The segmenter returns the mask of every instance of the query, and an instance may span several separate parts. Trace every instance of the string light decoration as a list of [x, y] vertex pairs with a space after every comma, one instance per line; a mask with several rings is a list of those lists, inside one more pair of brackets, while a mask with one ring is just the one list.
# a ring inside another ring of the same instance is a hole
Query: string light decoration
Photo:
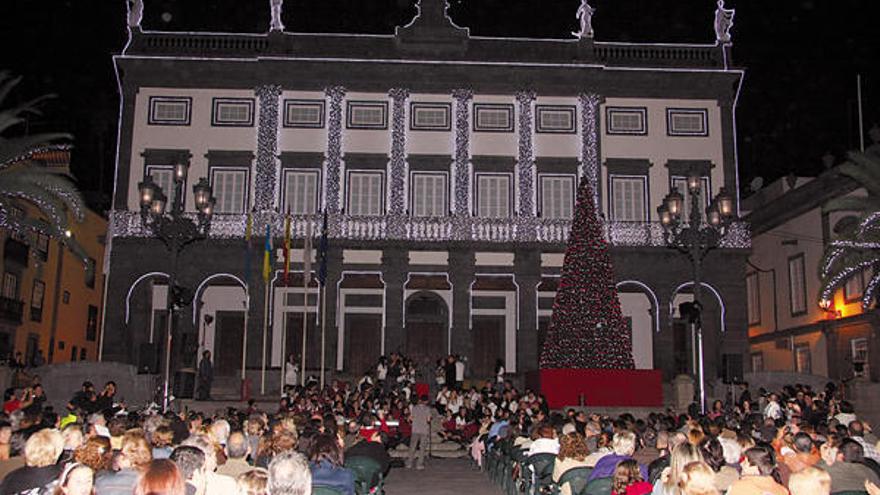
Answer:
[[602, 99], [598, 94], [584, 93], [579, 96], [581, 119], [581, 135], [582, 139], [581, 162], [581, 175], [587, 178], [589, 182], [594, 195], [594, 207], [598, 210], [600, 206], [598, 194], [599, 178], [599, 106]]
[[277, 85], [263, 85], [256, 88], [255, 92], [259, 100], [260, 109], [257, 142], [256, 171], [254, 199], [255, 207], [258, 211], [263, 210], [270, 210], [274, 208], [277, 188], [278, 165], [277, 160], [279, 113], [279, 98], [281, 94], [281, 87]]
[[460, 89], [453, 91], [452, 95], [455, 101], [455, 136], [454, 165], [455, 169], [454, 178], [455, 185], [454, 194], [454, 214], [458, 216], [469, 216], [470, 212], [468, 203], [470, 194], [470, 102], [473, 97], [473, 91], [469, 89]]
[[404, 216], [406, 212], [405, 204], [407, 167], [406, 156], [406, 103], [409, 96], [409, 90], [402, 88], [394, 88], [389, 91], [389, 95], [392, 99], [392, 132], [391, 153], [389, 165], [389, 190], [390, 194], [389, 203], [389, 233], [393, 236], [399, 236], [404, 234], [405, 230]]
[[602, 224], [597, 215], [590, 181], [582, 179], [579, 186], [575, 212], [559, 285], [553, 307], [551, 322], [540, 359], [541, 369], [566, 368], [599, 369], [634, 369], [630, 332], [624, 322], [616, 288], [612, 264]]
[[325, 89], [325, 94], [329, 100], [328, 123], [328, 141], [327, 145], [325, 178], [325, 209], [329, 214], [334, 215], [340, 212], [339, 203], [341, 187], [342, 143], [342, 104], [347, 90], [339, 85]]
[[[535, 163], [534, 159], [532, 105], [536, 98], [535, 91], [521, 91], [516, 94], [516, 99], [519, 107], [518, 158], [517, 166], [518, 170], [519, 203], [518, 212], [520, 217], [535, 217], [534, 198], [534, 173]], [[533, 232], [533, 230], [525, 230], [522, 232]]]
[[[840, 288], [852, 277], [863, 271], [880, 265], [880, 212], [873, 212], [864, 217], [854, 231], [830, 243], [820, 265], [820, 273], [822, 281], [819, 297], [820, 301], [830, 301], [834, 293]], [[863, 308], [868, 309], [875, 300], [876, 292], [880, 283], [880, 271], [875, 270], [864, 290], [861, 303]]]

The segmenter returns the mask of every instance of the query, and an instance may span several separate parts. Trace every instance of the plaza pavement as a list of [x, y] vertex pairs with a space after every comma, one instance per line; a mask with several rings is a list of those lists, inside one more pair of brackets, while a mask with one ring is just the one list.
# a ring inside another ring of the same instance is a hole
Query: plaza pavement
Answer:
[[487, 475], [479, 470], [472, 461], [465, 459], [444, 459], [430, 458], [426, 464], [426, 469], [422, 470], [399, 468], [392, 468], [386, 480], [385, 491], [387, 495], [500, 495], [502, 491], [490, 482]]

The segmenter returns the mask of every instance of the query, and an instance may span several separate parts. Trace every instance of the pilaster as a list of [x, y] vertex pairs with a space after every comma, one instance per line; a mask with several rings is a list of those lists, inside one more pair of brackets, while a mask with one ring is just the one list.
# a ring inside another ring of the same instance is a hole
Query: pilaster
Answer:
[[517, 366], [516, 370], [519, 374], [537, 369], [538, 365], [537, 298], [537, 286], [541, 280], [540, 265], [540, 250], [516, 250], [514, 261], [515, 280], [519, 288], [518, 318], [519, 322], [516, 334]]
[[331, 214], [338, 214], [340, 210], [341, 176], [342, 158], [342, 105], [346, 91], [342, 86], [326, 88], [325, 93], [329, 100], [328, 113], [328, 136], [326, 158], [324, 174], [325, 186], [325, 210]]
[[452, 284], [453, 292], [453, 314], [451, 331], [452, 352], [469, 358], [472, 356], [473, 344], [471, 336], [471, 294], [470, 287], [474, 280], [475, 268], [475, 257], [473, 251], [461, 249], [454, 249], [449, 251], [449, 279]]
[[406, 335], [403, 329], [404, 325], [403, 316], [403, 302], [404, 286], [409, 266], [407, 249], [395, 248], [384, 248], [382, 259], [382, 276], [385, 286], [385, 316], [384, 347], [386, 355], [394, 350], [406, 348]]
[[279, 167], [278, 159], [279, 101], [281, 93], [281, 87], [277, 85], [264, 85], [256, 88], [255, 92], [259, 100], [259, 117], [257, 143], [256, 168], [254, 183], [254, 205], [256, 210], [260, 211], [271, 210], [275, 209], [277, 196]]

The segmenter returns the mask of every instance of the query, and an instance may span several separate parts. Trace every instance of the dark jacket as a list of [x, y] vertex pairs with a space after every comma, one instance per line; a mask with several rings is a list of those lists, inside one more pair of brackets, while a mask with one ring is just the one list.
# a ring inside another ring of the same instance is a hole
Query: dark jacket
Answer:
[[138, 481], [139, 473], [133, 469], [123, 469], [116, 472], [108, 473], [102, 476], [97, 477], [94, 484], [96, 492], [102, 495], [131, 495]]
[[355, 495], [354, 488], [354, 476], [351, 471], [343, 467], [336, 466], [327, 461], [309, 464], [312, 477], [312, 486], [325, 486], [334, 488], [340, 491], [345, 495]]
[[53, 487], [61, 472], [61, 466], [56, 464], [44, 467], [31, 467], [27, 466], [19, 468], [11, 472], [5, 477], [0, 485], [0, 495], [17, 495], [21, 494], [32, 495], [38, 495], [42, 493], [51, 493]]
[[[361, 441], [348, 449], [345, 453], [345, 459], [356, 457], [366, 457], [375, 460], [380, 466], [383, 475], [387, 475], [390, 467], [390, 463], [391, 459], [382, 443], [369, 441]], [[370, 482], [374, 487], [378, 482], [378, 475]]]

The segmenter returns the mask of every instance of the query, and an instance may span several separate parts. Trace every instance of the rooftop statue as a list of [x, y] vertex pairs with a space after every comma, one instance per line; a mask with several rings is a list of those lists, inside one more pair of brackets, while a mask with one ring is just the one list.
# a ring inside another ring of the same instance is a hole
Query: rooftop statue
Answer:
[[573, 35], [579, 38], [593, 38], [594, 34], [592, 24], [592, 17], [595, 12], [595, 9], [589, 5], [588, 0], [582, 0], [579, 9], [577, 10], [576, 17], [578, 19], [580, 26], [580, 32], [572, 32]]
[[283, 6], [283, 0], [270, 0], [271, 17], [270, 26], [270, 31], [283, 31], [285, 27], [282, 22], [281, 17]]
[[717, 43], [725, 44], [732, 43], [730, 31], [733, 26], [733, 24], [735, 13], [735, 9], [726, 9], [724, 5], [724, 0], [718, 0], [717, 4], [718, 6], [715, 13], [715, 18], [714, 25]]
[[128, 26], [131, 28], [140, 27], [143, 16], [143, 12], [144, 8], [143, 0], [129, 0], [128, 3], [129, 10], [128, 15]]

